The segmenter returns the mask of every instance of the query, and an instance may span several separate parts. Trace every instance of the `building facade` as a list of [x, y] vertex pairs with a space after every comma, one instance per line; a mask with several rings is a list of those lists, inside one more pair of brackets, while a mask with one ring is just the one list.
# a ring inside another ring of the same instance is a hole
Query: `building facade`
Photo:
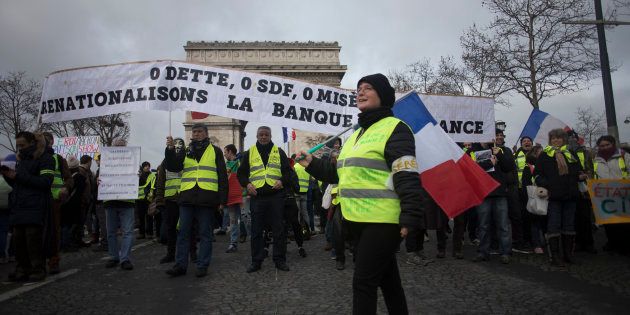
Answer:
[[[224, 42], [193, 42], [189, 41], [184, 47], [186, 54], [186, 61], [214, 66], [268, 74], [297, 79], [323, 85], [338, 87], [348, 67], [340, 64], [339, 53], [341, 48], [337, 42], [273, 42], [269, 41], [241, 42], [230, 41]], [[208, 126], [210, 137], [213, 143], [221, 148], [228, 144], [233, 143], [243, 151], [244, 128], [246, 123], [238, 120], [210, 115], [206, 117], [197, 113], [187, 112], [184, 124], [186, 132], [186, 139], [190, 139], [192, 124], [203, 123]], [[326, 136], [316, 133], [296, 130], [296, 140], [290, 148], [289, 155], [309, 148]], [[278, 142], [277, 134], [274, 141]]]

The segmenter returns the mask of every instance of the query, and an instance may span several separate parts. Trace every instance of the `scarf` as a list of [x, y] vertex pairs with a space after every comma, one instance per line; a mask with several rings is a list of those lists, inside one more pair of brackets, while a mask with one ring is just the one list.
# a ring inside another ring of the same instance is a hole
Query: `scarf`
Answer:
[[555, 157], [560, 176], [568, 174], [568, 167], [567, 162], [572, 163], [576, 161], [570, 151], [568, 150], [566, 145], [559, 148], [551, 146], [547, 146], [543, 151], [550, 157]]
[[615, 153], [617, 153], [617, 150], [615, 146], [614, 146], [607, 150], [598, 150], [597, 155], [602, 158], [606, 161], [610, 160]]
[[358, 114], [358, 122], [360, 126], [364, 129], [366, 129], [374, 123], [386, 117], [393, 116], [393, 112], [391, 108], [382, 106], [372, 109], [370, 109]]
[[186, 155], [191, 158], [195, 158], [195, 159], [199, 160], [203, 154], [203, 153], [210, 143], [209, 138], [206, 138], [200, 141], [191, 141]]

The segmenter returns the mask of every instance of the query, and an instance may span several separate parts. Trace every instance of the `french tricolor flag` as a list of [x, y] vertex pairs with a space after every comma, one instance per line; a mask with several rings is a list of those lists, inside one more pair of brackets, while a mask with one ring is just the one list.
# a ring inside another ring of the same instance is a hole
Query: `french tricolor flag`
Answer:
[[394, 115], [407, 123], [415, 134], [416, 146], [416, 157], [423, 186], [435, 201], [451, 219], [470, 208], [480, 204], [489, 193], [500, 185], [494, 180], [469, 157], [444, 131], [438, 124], [415, 92], [411, 92], [398, 99], [393, 108]]
[[296, 134], [294, 129], [286, 127], [282, 127], [283, 135], [283, 142], [285, 143], [293, 141], [296, 139]]
[[566, 131], [572, 130], [567, 124], [543, 111], [534, 108], [527, 121], [519, 138], [526, 136], [532, 138], [534, 143], [540, 144], [544, 146], [548, 144], [548, 132], [554, 129], [563, 129]]

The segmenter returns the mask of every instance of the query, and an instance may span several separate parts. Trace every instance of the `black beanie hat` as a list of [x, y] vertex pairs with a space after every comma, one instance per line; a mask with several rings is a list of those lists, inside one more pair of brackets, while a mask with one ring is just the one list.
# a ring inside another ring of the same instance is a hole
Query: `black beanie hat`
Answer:
[[529, 139], [531, 143], [532, 142], [533, 144], [533, 139], [531, 137], [527, 136], [523, 136], [520, 140], [521, 146], [524, 139]]
[[380, 73], [376, 74], [369, 75], [360, 79], [357, 84], [357, 89], [362, 82], [368, 83], [373, 86], [380, 98], [381, 102], [381, 106], [388, 107], [393, 107], [395, 100], [395, 89], [391, 86], [387, 77]]

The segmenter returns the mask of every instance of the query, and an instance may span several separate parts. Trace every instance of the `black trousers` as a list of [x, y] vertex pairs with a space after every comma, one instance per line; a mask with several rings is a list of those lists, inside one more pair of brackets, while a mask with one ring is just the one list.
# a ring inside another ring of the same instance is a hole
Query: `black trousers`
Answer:
[[575, 224], [576, 236], [575, 240], [577, 246], [581, 249], [586, 249], [593, 248], [594, 243], [592, 227], [592, 208], [590, 199], [581, 196], [577, 198], [576, 203]]
[[461, 252], [463, 247], [463, 243], [465, 230], [468, 216], [468, 212], [464, 212], [454, 218], [453, 237], [453, 252]]
[[[176, 200], [165, 200], [165, 211], [163, 219], [166, 221], [167, 245], [167, 256], [174, 257], [176, 253], [177, 233], [177, 225], [179, 218], [179, 206]], [[193, 219], [192, 232], [191, 231], [190, 244], [189, 250], [191, 257], [195, 255], [197, 251], [198, 224], [196, 219]]]
[[518, 185], [508, 185], [508, 194], [507, 198], [508, 206], [508, 211], [509, 219], [511, 224], [512, 232], [512, 241], [514, 245], [518, 246], [522, 246], [524, 240], [523, 221], [521, 209], [521, 201], [520, 201]]
[[17, 225], [13, 227], [13, 240], [15, 247], [17, 264], [16, 268], [16, 272], [28, 275], [33, 273], [46, 272], [45, 265], [45, 261], [43, 249], [43, 226], [39, 225]]
[[138, 225], [140, 235], [153, 235], [153, 217], [147, 214], [148, 208], [148, 203], [145, 201], [137, 201], [136, 203], [137, 215], [139, 226]]
[[408, 312], [406, 300], [399, 273], [396, 257], [396, 251], [400, 242], [400, 227], [396, 224], [364, 223], [348, 222], [348, 226], [355, 242], [355, 268], [353, 278], [353, 314], [376, 314], [377, 306], [377, 290], [380, 286], [389, 314], [407, 314]]
[[342, 215], [341, 210], [340, 204], [336, 205], [333, 205], [333, 215], [330, 223], [332, 224], [333, 232], [333, 242], [335, 250], [336, 261], [345, 262], [345, 251], [346, 231], [347, 227], [345, 227], [347, 221], [344, 220]]
[[296, 202], [296, 198], [286, 198], [284, 206], [284, 214], [285, 226], [286, 228], [291, 227], [293, 231], [295, 241], [299, 248], [303, 246], [303, 237], [301, 231], [301, 226], [299, 222], [299, 218], [300, 212]]
[[251, 207], [250, 205], [252, 230], [251, 245], [252, 263], [257, 264], [261, 264], [264, 259], [264, 246], [263, 231], [267, 225], [270, 226], [273, 234], [273, 260], [276, 264], [286, 262], [286, 236], [284, 224], [284, 214], [285, 192], [280, 192], [270, 196], [257, 196], [251, 197]]

